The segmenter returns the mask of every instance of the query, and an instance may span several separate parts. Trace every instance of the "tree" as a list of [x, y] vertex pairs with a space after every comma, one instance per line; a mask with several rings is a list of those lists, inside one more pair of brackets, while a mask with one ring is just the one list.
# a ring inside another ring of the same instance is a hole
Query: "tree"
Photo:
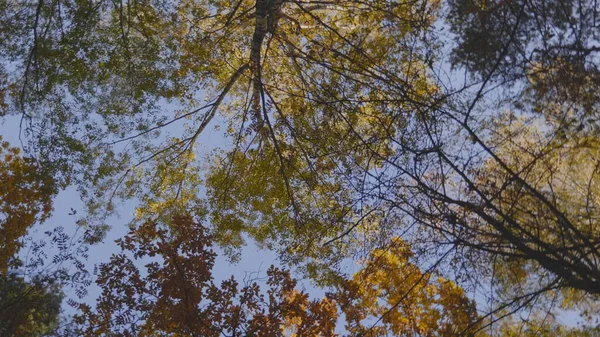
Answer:
[[[283, 327], [288, 320], [299, 319], [299, 323], [287, 325], [291, 332], [309, 330], [324, 336], [332, 335], [337, 315], [335, 307], [327, 300], [310, 302], [305, 294], [294, 291], [295, 282], [287, 272], [272, 268], [267, 272], [269, 289], [266, 294], [260, 293], [258, 283], [249, 283], [242, 287], [232, 278], [217, 284], [213, 282], [212, 271], [216, 254], [210, 249], [211, 239], [202, 226], [189, 216], [175, 216], [167, 223], [147, 222], [118, 241], [124, 252], [112, 255], [111, 261], [100, 265], [97, 283], [103, 291], [95, 307], [82, 303], [78, 306], [81, 314], [74, 319], [81, 327], [81, 336], [144, 336], [167, 335], [190, 336], [218, 336], [223, 333], [234, 335], [283, 335]], [[139, 263], [133, 261], [142, 259], [148, 261], [144, 269], [138, 268]]]
[[[212, 238], [206, 233], [206, 229], [188, 215], [173, 217], [168, 223], [146, 222], [118, 241], [124, 252], [112, 255], [111, 261], [100, 265], [97, 283], [103, 290], [95, 307], [82, 303], [78, 305], [82, 313], [74, 319], [82, 326], [80, 333], [85, 336], [217, 336], [221, 335], [248, 336], [335, 336], [339, 307], [346, 317], [348, 332], [355, 337], [367, 333], [380, 336], [384, 333], [437, 336], [449, 336], [456, 332], [469, 329], [477, 318], [473, 303], [451, 282], [440, 278], [433, 280], [434, 275], [421, 272], [414, 264], [403, 270], [410, 255], [408, 247], [399, 240], [397, 249], [387, 252], [372, 252], [375, 260], [383, 253], [386, 264], [369, 263], [352, 279], [342, 283], [337, 291], [320, 300], [310, 301], [308, 295], [295, 289], [296, 282], [288, 272], [272, 267], [267, 272], [267, 291], [262, 293], [257, 282], [249, 281], [242, 286], [233, 278], [222, 281], [220, 285], [214, 283], [212, 273], [216, 254], [211, 250]], [[402, 294], [408, 294], [407, 288], [412, 284], [419, 289], [417, 297], [401, 301], [401, 305], [381, 304], [378, 299], [387, 298], [390, 302]], [[384, 318], [385, 327], [369, 327], [365, 325], [386, 310], [392, 319]], [[143, 270], [135, 260], [148, 261]], [[362, 282], [365, 277], [371, 277], [375, 282]]]
[[34, 223], [43, 221], [49, 216], [52, 210], [52, 198], [56, 192], [52, 177], [46, 176], [36, 161], [30, 158], [20, 156], [19, 149], [11, 147], [8, 142], [0, 142], [0, 180], [2, 184], [0, 188], [0, 274], [6, 275], [8, 269], [12, 260], [22, 245], [21, 238], [25, 236], [28, 230]]
[[[478, 3], [467, 1], [450, 1], [448, 23], [460, 42], [453, 48], [453, 61], [456, 66], [463, 66], [471, 76], [480, 80], [477, 91], [461, 113], [457, 110], [448, 111], [448, 115], [462, 132], [473, 140], [472, 153], [479, 151], [481, 155], [469, 157], [467, 161], [477, 158], [485, 162], [483, 166], [463, 165], [466, 161], [440, 156], [455, 173], [470, 192], [463, 197], [445, 195], [446, 202], [455, 206], [446, 212], [462, 230], [477, 233], [469, 236], [452, 234], [467, 244], [497, 255], [532, 261], [559, 278], [567, 286], [597, 295], [600, 275], [596, 261], [599, 253], [595, 206], [597, 177], [594, 159], [597, 150], [596, 119], [598, 103], [597, 90], [596, 25], [597, 8], [594, 1], [490, 1]], [[476, 109], [486, 109], [494, 117], [484, 118]], [[503, 92], [493, 90], [494, 86], [512, 90]], [[507, 114], [494, 111], [508, 109]]]
[[[251, 148], [260, 152], [262, 145], [273, 147], [268, 152], [278, 157], [278, 167], [285, 167], [286, 155], [283, 142], [311, 142], [322, 124], [346, 141], [343, 145], [360, 155], [360, 146], [344, 135], [357, 128], [370, 137], [377, 137], [378, 126], [368, 127], [378, 118], [402, 121], [423, 98], [435, 94], [435, 88], [428, 83], [425, 66], [427, 46], [422, 42], [438, 6], [436, 1], [408, 2], [378, 1], [362, 4], [350, 1], [314, 3], [301, 1], [238, 1], [231, 3], [177, 1], [167, 4], [157, 1], [122, 3], [102, 2], [98, 4], [73, 1], [21, 2], [19, 15], [11, 15], [9, 7], [3, 7], [2, 58], [16, 61], [16, 70], [8, 72], [5, 89], [6, 113], [21, 114], [36, 141], [29, 148], [50, 163], [51, 168], [85, 186], [119, 184], [119, 179], [111, 180], [115, 172], [136, 174], [132, 165], [141, 170], [155, 171], [161, 166], [150, 165], [155, 158], [168, 162], [192, 152], [198, 137], [218, 112], [227, 117], [231, 135], [241, 153]], [[158, 147], [147, 145], [157, 131], [187, 119], [189, 123], [185, 133]], [[121, 155], [106, 145], [131, 140], [135, 150]], [[174, 113], [161, 111], [158, 102], [166, 100], [182, 108]], [[380, 113], [380, 109], [400, 109], [407, 112], [390, 119]], [[360, 111], [367, 111], [371, 118], [356, 118]], [[388, 78], [395, 78], [396, 85], [388, 86]], [[160, 177], [176, 173], [169, 171], [156, 174]], [[294, 121], [297, 115], [303, 115], [302, 121]], [[202, 98], [208, 98], [209, 104], [202, 104]], [[343, 119], [352, 120], [348, 127]], [[135, 193], [128, 189], [123, 194]]]
[[[421, 272], [418, 266], [409, 261], [414, 255], [407, 243], [395, 237], [391, 246], [384, 250], [375, 250], [370, 253], [369, 258], [361, 270], [350, 279], [343, 281], [336, 298], [346, 316], [348, 323], [346, 327], [353, 336], [453, 336], [472, 335], [480, 326], [474, 301], [468, 299], [463, 290], [453, 282], [431, 272]], [[370, 318], [369, 325], [363, 322], [366, 317]]]
[[[436, 42], [430, 34], [440, 3], [436, 1], [375, 1], [369, 2], [239, 1], [234, 3], [190, 2], [91, 3], [87, 2], [23, 2], [21, 14], [13, 17], [5, 7], [2, 56], [18, 63], [7, 80], [7, 113], [21, 114], [34, 140], [27, 149], [38, 155], [59, 178], [78, 182], [92, 217], [110, 211], [114, 197], [137, 198], [143, 201], [137, 213], [139, 222], [159, 212], [184, 209], [192, 204], [200, 204], [199, 191], [207, 184], [216, 239], [227, 247], [241, 245], [244, 232], [263, 244], [293, 253], [290, 259], [332, 256], [340, 246], [333, 241], [322, 254], [315, 248], [317, 238], [335, 238], [375, 209], [372, 198], [364, 198], [366, 173], [395, 155], [394, 142], [388, 135], [404, 135], [402, 142], [414, 142], [419, 130], [413, 128], [413, 120], [432, 118], [431, 111], [443, 100], [435, 81], [431, 79], [429, 65], [435, 58]], [[234, 148], [216, 154], [205, 181], [197, 157], [198, 138], [218, 113], [223, 119]], [[157, 132], [182, 123], [185, 131], [156, 145]], [[176, 112], [162, 111], [158, 103], [166, 101], [177, 106]], [[132, 145], [118, 151], [125, 142]]]
[[70, 317], [64, 316], [62, 308], [65, 290], [73, 290], [76, 297], [80, 299], [85, 297], [91, 284], [91, 276], [84, 261], [88, 258], [89, 245], [99, 240], [99, 231], [92, 228], [85, 229], [80, 236], [77, 229], [73, 235], [68, 235], [62, 227], [57, 227], [38, 235], [26, 235], [21, 240], [24, 253], [11, 257], [10, 269], [0, 277], [0, 334], [8, 336], [76, 336], [70, 328], [72, 324]]
[[[598, 81], [597, 55], [600, 50], [596, 44], [598, 34], [596, 30], [598, 11], [595, 1], [472, 1], [454, 0], [449, 2], [448, 22], [459, 43], [453, 48], [453, 64], [465, 67], [472, 75], [493, 80], [504, 81], [506, 86], [511, 86], [518, 82], [525, 85], [521, 89], [528, 93], [534, 104], [538, 101], [551, 101], [577, 105], [585, 115], [594, 114], [598, 98], [595, 91]], [[573, 123], [577, 120], [563, 120], [567, 124]], [[543, 106], [539, 110], [545, 110]]]
[[458, 43], [452, 45], [453, 65], [464, 72], [469, 79], [441, 109], [439, 122], [446, 130], [439, 130], [433, 122], [424, 126], [431, 150], [427, 155], [417, 154], [413, 160], [424, 164], [407, 174], [414, 180], [410, 184], [418, 193], [385, 196], [391, 204], [414, 217], [431, 235], [429, 244], [457, 245], [460, 249], [462, 274], [476, 284], [473, 275], [488, 275], [499, 312], [509, 307], [528, 310], [535, 304], [543, 302], [570, 308], [578, 301], [594, 307], [598, 297], [598, 238], [595, 207], [598, 181], [595, 158], [597, 147], [596, 117], [598, 100], [596, 87], [597, 61], [595, 20], [597, 9], [593, 1], [483, 1], [449, 1], [447, 21]]
[[37, 336], [44, 336], [52, 332], [58, 327], [59, 321], [60, 307], [63, 297], [62, 291], [57, 284], [53, 284], [39, 279], [35, 279], [30, 282], [26, 282], [23, 278], [13, 273], [5, 275], [0, 275], [0, 333], [4, 336], [28, 336], [32, 337]]
[[[81, 236], [68, 236], [62, 227], [57, 227], [41, 236], [31, 236], [28, 232], [34, 225], [42, 223], [52, 214], [52, 200], [57, 191], [57, 186], [52, 176], [48, 175], [43, 166], [33, 158], [21, 156], [19, 149], [10, 146], [8, 142], [0, 142], [0, 179], [2, 183], [0, 187], [0, 336], [45, 336], [55, 333], [59, 327], [62, 300], [64, 296], [63, 287], [70, 285], [74, 287], [78, 295], [83, 296], [90, 283], [87, 279], [88, 274], [81, 259], [87, 257], [87, 245], [95, 239], [93, 229], [84, 230], [85, 234]], [[22, 248], [27, 253], [19, 254]]]
[[516, 324], [512, 321], [505, 322], [500, 329], [502, 336], [510, 337], [523, 336], [549, 336], [572, 337], [578, 336], [583, 337], [594, 336], [598, 334], [598, 327], [589, 326], [567, 327], [556, 323], [553, 317], [547, 315], [540, 317], [530, 317], [525, 325]]

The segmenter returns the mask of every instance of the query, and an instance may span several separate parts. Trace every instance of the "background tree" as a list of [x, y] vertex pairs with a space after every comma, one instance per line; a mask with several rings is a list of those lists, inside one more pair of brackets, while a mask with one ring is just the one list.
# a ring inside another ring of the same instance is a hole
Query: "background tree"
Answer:
[[91, 275], [85, 262], [88, 257], [89, 246], [99, 240], [100, 231], [90, 229], [83, 230], [81, 235], [77, 229], [73, 235], [68, 235], [62, 226], [39, 234], [29, 234], [20, 239], [24, 252], [11, 257], [11, 267], [0, 279], [0, 331], [3, 336], [77, 336], [71, 328], [72, 324], [71, 318], [64, 313], [63, 300], [67, 296], [81, 299], [85, 297], [91, 284]]
[[58, 327], [59, 323], [59, 315], [61, 311], [61, 304], [63, 297], [61, 289], [56, 285], [40, 279], [35, 279], [27, 283], [22, 277], [12, 273], [0, 276], [0, 333], [4, 336], [31, 336], [31, 337], [48, 335]]
[[33, 158], [22, 156], [19, 149], [10, 146], [8, 142], [0, 142], [0, 179], [2, 183], [0, 187], [0, 336], [46, 336], [55, 334], [61, 322], [61, 307], [63, 296], [63, 287], [73, 286], [78, 296], [84, 296], [90, 283], [87, 279], [88, 274], [82, 261], [87, 257], [87, 245], [95, 240], [92, 229], [84, 229], [85, 235], [67, 235], [62, 227], [57, 227], [40, 235], [31, 235], [30, 229], [41, 224], [51, 215], [53, 197], [57, 193], [55, 181], [38, 161]]
[[52, 210], [52, 198], [56, 192], [52, 177], [46, 176], [35, 160], [21, 156], [19, 149], [11, 147], [8, 142], [2, 142], [0, 137], [0, 180], [2, 184], [0, 188], [0, 273], [6, 274], [12, 260], [22, 245], [22, 239], [33, 224], [45, 220], [50, 214]]

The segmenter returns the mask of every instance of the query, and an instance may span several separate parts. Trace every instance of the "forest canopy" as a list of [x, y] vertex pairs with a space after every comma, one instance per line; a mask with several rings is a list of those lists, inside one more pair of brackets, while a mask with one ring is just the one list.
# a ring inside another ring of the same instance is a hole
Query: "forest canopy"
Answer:
[[[191, 0], [13, 0], [0, 2], [0, 116], [19, 121], [20, 150], [4, 142], [0, 154], [0, 234], [0, 267], [2, 304], [19, 289], [36, 289], [36, 296], [62, 300], [62, 287], [76, 287], [79, 298], [66, 301], [77, 313], [60, 321], [53, 316], [37, 335], [142, 336], [294, 335], [301, 336], [594, 336], [598, 331], [600, 283], [599, 122], [600, 9], [595, 0], [243, 0], [221, 1]], [[280, 266], [269, 269], [265, 288], [251, 281], [241, 287], [235, 279], [218, 284], [211, 275], [215, 262], [213, 244], [235, 263], [243, 245], [255, 245], [278, 253]], [[27, 231], [51, 216], [53, 197], [65, 188], [75, 187], [86, 207], [70, 227], [77, 233], [68, 239], [62, 228], [47, 233], [48, 244], [58, 247], [56, 258]], [[120, 249], [90, 273], [84, 262], [90, 245], [103, 245], [117, 214], [123, 201], [136, 202], [135, 214], [126, 219], [129, 233], [116, 241]], [[296, 288], [296, 278], [307, 278], [327, 294], [316, 300]], [[103, 290], [97, 302], [85, 297], [92, 281]], [[564, 323], [564, 315], [580, 315], [580, 325]], [[38, 260], [21, 257], [26, 250], [36, 252]]]

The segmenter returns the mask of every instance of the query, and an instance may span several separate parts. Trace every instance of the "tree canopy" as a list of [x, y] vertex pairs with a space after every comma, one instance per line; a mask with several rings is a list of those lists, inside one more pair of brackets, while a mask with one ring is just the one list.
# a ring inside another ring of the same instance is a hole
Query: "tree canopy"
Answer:
[[[548, 321], [562, 310], [578, 310], [588, 322], [597, 317], [600, 288], [598, 206], [598, 9], [596, 1], [520, 0], [235, 0], [231, 1], [163, 0], [19, 0], [0, 3], [0, 114], [20, 117], [25, 158], [7, 145], [3, 147], [6, 186], [3, 231], [9, 232], [0, 260], [14, 256], [26, 229], [50, 215], [51, 199], [59, 187], [75, 185], [86, 204], [85, 216], [77, 223], [100, 237], [120, 200], [138, 201], [128, 235], [118, 241], [123, 252], [101, 266], [97, 281], [104, 293], [95, 305], [70, 303], [82, 312], [75, 319], [87, 335], [213, 335], [261, 334], [334, 335], [338, 315], [344, 313], [347, 334], [428, 336], [544, 334], [594, 334], [594, 327], [575, 328]], [[247, 241], [279, 253], [281, 262], [331, 292], [323, 299], [312, 302], [295, 288], [293, 277], [281, 269], [270, 269], [266, 296], [252, 282], [240, 288], [234, 279], [218, 285], [210, 278], [214, 255], [209, 248], [213, 240], [232, 260]], [[221, 145], [204, 151], [206, 139], [218, 133]], [[361, 261], [360, 272], [348, 272], [348, 265]], [[141, 269], [140, 258], [154, 261]]]

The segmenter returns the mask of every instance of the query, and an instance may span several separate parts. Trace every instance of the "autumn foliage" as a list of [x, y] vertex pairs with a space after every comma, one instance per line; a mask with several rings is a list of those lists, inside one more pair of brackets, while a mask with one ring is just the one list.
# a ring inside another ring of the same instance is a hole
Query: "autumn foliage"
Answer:
[[[86, 336], [154, 336], [163, 334], [169, 336], [214, 336], [227, 335], [282, 336], [288, 331], [305, 335], [310, 331], [312, 335], [332, 336], [337, 316], [336, 307], [328, 299], [310, 302], [306, 294], [295, 291], [296, 282], [291, 278], [289, 273], [273, 267], [268, 270], [267, 292], [262, 294], [256, 281], [241, 285], [233, 277], [216, 284], [211, 273], [216, 255], [210, 248], [212, 239], [206, 232], [205, 228], [188, 216], [175, 216], [168, 225], [172, 230], [155, 222], [147, 222], [118, 242], [124, 252], [113, 255], [110, 262], [101, 265], [97, 283], [103, 290], [95, 308], [81, 303], [82, 314], [75, 320], [85, 326], [81, 333]], [[147, 261], [143, 269], [137, 268], [140, 259]]]
[[44, 176], [35, 160], [21, 156], [18, 148], [10, 147], [9, 142], [2, 142], [0, 137], [0, 269], [0, 273], [6, 273], [10, 261], [18, 251], [21, 245], [20, 240], [34, 223], [43, 221], [49, 216], [52, 210], [52, 199], [54, 193], [52, 177]]
[[[111, 226], [128, 226], [130, 233], [118, 241], [119, 250], [94, 273], [102, 293], [94, 305], [87, 298], [68, 301], [79, 311], [71, 325], [76, 336], [328, 336], [338, 334], [373, 336], [447, 337], [464, 335], [519, 336], [594, 334], [595, 329], [570, 329], [556, 323], [565, 310], [576, 310], [589, 324], [600, 315], [600, 11], [596, 0], [91, 0], [0, 0], [0, 116], [20, 120], [26, 157], [6, 143], [0, 143], [0, 276], [49, 260], [62, 271], [60, 278], [89, 286], [85, 248], [70, 260], [72, 241], [61, 230], [49, 235], [62, 252], [53, 258], [46, 245], [31, 244], [34, 263], [16, 263], [29, 227], [50, 217], [56, 186], [73, 185], [84, 205], [73, 228], [87, 232], [80, 245], [101, 242]], [[266, 280], [215, 280], [213, 242], [233, 261], [247, 242], [278, 253], [282, 269], [270, 267]], [[308, 278], [327, 292], [318, 301], [297, 289], [293, 274]], [[121, 202], [135, 201], [126, 224], [113, 221]], [[62, 262], [77, 261], [71, 275]], [[23, 277], [23, 290], [33, 280]]]
[[[402, 239], [395, 238], [389, 248], [373, 250], [363, 268], [350, 279], [343, 282], [336, 297], [346, 316], [349, 331], [354, 335], [373, 336], [428, 336], [447, 337], [465, 335], [479, 328], [475, 303], [467, 298], [463, 290], [453, 282], [431, 272], [423, 272], [410, 260], [413, 256], [411, 249]], [[365, 317], [370, 319], [371, 324], [364, 324]]]
[[[388, 332], [409, 336], [448, 336], [471, 329], [476, 319], [473, 303], [451, 282], [420, 271], [416, 266], [408, 263], [410, 252], [407, 246], [399, 241], [400, 247], [387, 252], [373, 251], [373, 257], [385, 259], [380, 268], [370, 260], [360, 272], [320, 300], [310, 300], [308, 294], [296, 289], [296, 282], [287, 271], [272, 267], [267, 272], [266, 289], [262, 289], [257, 281], [248, 280], [242, 285], [232, 277], [219, 283], [215, 282], [212, 275], [216, 254], [211, 249], [212, 239], [203, 226], [189, 216], [175, 216], [169, 223], [147, 222], [117, 242], [122, 250], [99, 268], [98, 285], [103, 289], [96, 305], [78, 304], [81, 314], [74, 319], [81, 327], [81, 334], [85, 336], [270, 336], [333, 336], [344, 330], [355, 336], [364, 335], [381, 336]], [[386, 311], [390, 314], [383, 318], [384, 326], [369, 324]], [[338, 325], [340, 313], [344, 313], [347, 323], [345, 329]]]

